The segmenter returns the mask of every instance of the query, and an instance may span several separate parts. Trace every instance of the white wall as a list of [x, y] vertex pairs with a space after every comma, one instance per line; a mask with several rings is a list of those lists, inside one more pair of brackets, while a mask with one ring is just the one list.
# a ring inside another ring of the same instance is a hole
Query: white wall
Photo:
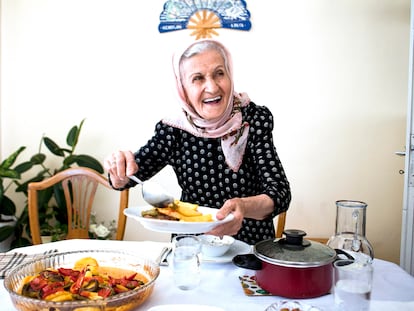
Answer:
[[[328, 237], [334, 233], [335, 201], [339, 199], [362, 200], [368, 202], [367, 235], [379, 257], [399, 262], [403, 176], [398, 173], [404, 166], [404, 160], [394, 155], [395, 151], [405, 149], [405, 117], [407, 97], [409, 21], [410, 0], [296, 0], [246, 0], [251, 14], [252, 29], [248, 32], [220, 29], [218, 38], [226, 43], [234, 55], [237, 91], [247, 91], [254, 102], [270, 107], [275, 117], [275, 141], [292, 187], [293, 200], [288, 214], [287, 227], [303, 229], [311, 236]], [[64, 145], [65, 136], [70, 127], [86, 118], [79, 146], [78, 153], [88, 153], [100, 159], [116, 149], [136, 149], [152, 135], [155, 122], [177, 108], [173, 95], [170, 62], [170, 54], [178, 42], [190, 39], [188, 31], [158, 34], [159, 15], [165, 0], [140, 1], [132, 0], [1, 0], [1, 102], [0, 149], [2, 158], [22, 145], [28, 146], [21, 159], [36, 153], [43, 132]], [[145, 231], [135, 223], [128, 222], [126, 239], [165, 239], [166, 235]], [[172, 171], [166, 170], [158, 179], [174, 193], [178, 193]], [[141, 204], [139, 191], [138, 187], [131, 192], [131, 204]], [[107, 211], [101, 216], [107, 220], [114, 217]]]

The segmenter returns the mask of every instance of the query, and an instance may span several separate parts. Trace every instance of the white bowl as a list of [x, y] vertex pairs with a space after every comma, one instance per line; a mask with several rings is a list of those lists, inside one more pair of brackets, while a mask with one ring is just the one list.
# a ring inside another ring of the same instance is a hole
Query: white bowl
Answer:
[[202, 235], [198, 237], [201, 239], [202, 243], [202, 254], [209, 257], [218, 257], [224, 255], [229, 249], [234, 242], [236, 240], [231, 236], [226, 235], [221, 238], [217, 236], [211, 235]]

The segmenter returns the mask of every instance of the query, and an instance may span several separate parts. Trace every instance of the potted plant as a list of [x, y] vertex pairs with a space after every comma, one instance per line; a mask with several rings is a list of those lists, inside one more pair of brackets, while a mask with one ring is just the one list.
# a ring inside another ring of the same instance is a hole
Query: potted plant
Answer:
[[[30, 182], [41, 181], [57, 173], [75, 165], [91, 168], [101, 173], [104, 172], [102, 165], [98, 160], [89, 155], [75, 153], [84, 120], [78, 125], [74, 125], [69, 131], [66, 137], [66, 141], [67, 147], [63, 148], [53, 140], [47, 136], [43, 136], [40, 141], [38, 152], [31, 157], [29, 161], [24, 162], [12, 169], [10, 169], [19, 154], [26, 148], [22, 147], [1, 164], [0, 176], [6, 175], [6, 177], [1, 177], [0, 193], [3, 197], [0, 210], [1, 215], [4, 204], [7, 214], [15, 215], [16, 207], [10, 198], [4, 199], [4, 193], [3, 178], [11, 178], [11, 182], [16, 185], [15, 192], [22, 193], [27, 197], [27, 187]], [[42, 191], [39, 197], [39, 212], [40, 222], [42, 225], [43, 233], [51, 236], [53, 240], [62, 239], [67, 232], [67, 221], [68, 217], [63, 190], [60, 184], [52, 188]], [[0, 240], [14, 235], [11, 247], [13, 248], [32, 244], [26, 237], [30, 237], [30, 229], [28, 225], [28, 210], [26, 205], [21, 214], [16, 220], [17, 222], [14, 226], [10, 225], [5, 229], [0, 229]], [[54, 156], [61, 160], [61, 164], [56, 167], [48, 167], [47, 156], [43, 152], [42, 147], [46, 147], [51, 153]], [[35, 166], [40, 167], [35, 175], [27, 179], [23, 180], [21, 174], [28, 171]]]
[[[16, 160], [26, 147], [22, 146], [0, 163], [0, 251], [6, 251], [10, 249], [13, 238], [18, 221], [18, 217], [16, 217], [16, 206], [14, 202], [10, 197], [6, 195], [7, 190], [12, 186], [15, 180], [19, 180], [21, 177], [21, 173], [31, 168], [31, 165], [20, 165], [13, 167]], [[29, 244], [28, 239], [21, 239], [21, 245]]]

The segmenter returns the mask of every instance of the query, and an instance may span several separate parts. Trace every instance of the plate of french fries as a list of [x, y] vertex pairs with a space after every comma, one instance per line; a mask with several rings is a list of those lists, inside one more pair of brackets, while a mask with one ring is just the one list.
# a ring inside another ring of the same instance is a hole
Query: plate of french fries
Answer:
[[206, 207], [178, 200], [173, 200], [175, 201], [167, 206], [168, 207], [159, 208], [151, 206], [144, 206], [130, 207], [124, 210], [125, 215], [138, 221], [147, 229], [154, 231], [174, 233], [204, 233], [209, 231], [219, 224], [225, 223], [233, 219], [234, 215], [230, 214], [222, 220], [217, 220], [216, 215], [218, 209]]

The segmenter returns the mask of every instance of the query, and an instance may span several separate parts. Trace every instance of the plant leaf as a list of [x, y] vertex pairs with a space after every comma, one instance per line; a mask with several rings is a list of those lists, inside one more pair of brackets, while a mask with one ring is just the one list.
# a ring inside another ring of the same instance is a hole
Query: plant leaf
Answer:
[[47, 137], [43, 137], [43, 139], [44, 143], [49, 150], [49, 151], [58, 156], [60, 156], [64, 157], [64, 153], [60, 147], [51, 139]]
[[79, 133], [78, 128], [77, 126], [73, 126], [69, 132], [66, 139], [67, 144], [72, 147], [75, 146], [76, 146], [78, 139], [79, 136], [78, 131]]
[[0, 202], [0, 214], [4, 215], [11, 216], [15, 215], [16, 211], [16, 207], [13, 201], [8, 197], [4, 195], [2, 198], [2, 200]]
[[18, 165], [14, 168], [14, 170], [21, 174], [29, 170], [33, 167], [33, 163], [29, 161], [25, 162], [24, 162]]
[[14, 182], [18, 185], [16, 188], [15, 192], [24, 192], [26, 195], [27, 193], [28, 184], [31, 182], [36, 182], [41, 181], [45, 178], [44, 174], [49, 171], [46, 169], [41, 171], [37, 174], [37, 175], [24, 182], [20, 184], [19, 182]]
[[12, 226], [7, 225], [0, 228], [0, 242], [5, 240], [9, 237], [14, 233], [14, 227]]
[[12, 178], [13, 179], [19, 179], [20, 177], [20, 173], [15, 170], [10, 169], [6, 169], [2, 167], [0, 167], [0, 177]]
[[65, 164], [68, 165], [75, 163], [82, 167], [87, 167], [95, 170], [102, 174], [104, 173], [104, 171], [103, 167], [99, 161], [92, 157], [88, 155], [74, 155], [70, 156], [65, 159]]
[[42, 153], [38, 153], [38, 154], [33, 155], [30, 160], [33, 164], [37, 165], [38, 164], [42, 164], [46, 158], [46, 155]]
[[85, 120], [86, 119], [83, 119], [80, 124], [78, 128], [78, 126], [73, 126], [69, 132], [66, 140], [68, 145], [72, 147], [72, 150], [74, 150], [78, 142], [82, 127]]
[[18, 150], [13, 153], [0, 164], [0, 167], [4, 169], [7, 169], [11, 167], [15, 161], [18, 156], [26, 147], [23, 146], [18, 149]]

